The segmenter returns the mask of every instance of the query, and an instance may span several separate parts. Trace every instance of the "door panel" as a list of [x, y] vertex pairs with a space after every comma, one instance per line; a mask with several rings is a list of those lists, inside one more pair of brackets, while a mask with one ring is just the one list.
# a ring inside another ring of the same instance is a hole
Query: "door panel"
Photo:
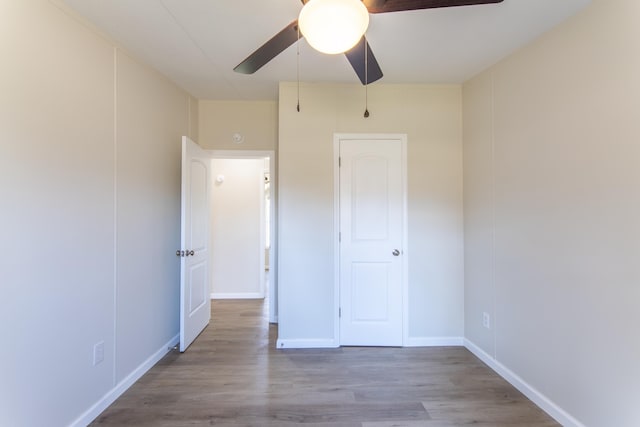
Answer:
[[[389, 228], [387, 202], [388, 204], [388, 188], [389, 166], [387, 159], [368, 155], [360, 157], [355, 157], [352, 162], [352, 207], [351, 220], [353, 241], [382, 240], [387, 240]], [[372, 216], [372, 212], [377, 213]]]
[[180, 351], [184, 352], [200, 333], [208, 324], [210, 319], [209, 276], [209, 227], [210, 161], [207, 154], [196, 144], [187, 137], [183, 137], [182, 146], [182, 187], [181, 210], [181, 268], [180, 337]]
[[207, 301], [208, 298], [206, 286], [202, 285], [207, 283], [206, 281], [206, 263], [199, 263], [190, 267], [188, 284], [189, 282], [189, 316], [193, 316]]
[[352, 264], [352, 312], [351, 322], [385, 322], [389, 321], [389, 284], [390, 280], [389, 276], [390, 270], [387, 263], [369, 263], [357, 262]]
[[202, 159], [191, 159], [190, 197], [191, 211], [191, 223], [189, 229], [192, 250], [201, 251], [205, 250], [209, 237], [207, 234], [209, 218], [206, 216], [208, 211], [207, 205], [208, 201], [208, 164]]
[[398, 140], [360, 140], [346, 139], [340, 141], [340, 230], [341, 234], [340, 251], [340, 345], [358, 345], [395, 346], [402, 345], [403, 331], [403, 271], [402, 264], [404, 201], [402, 141]]

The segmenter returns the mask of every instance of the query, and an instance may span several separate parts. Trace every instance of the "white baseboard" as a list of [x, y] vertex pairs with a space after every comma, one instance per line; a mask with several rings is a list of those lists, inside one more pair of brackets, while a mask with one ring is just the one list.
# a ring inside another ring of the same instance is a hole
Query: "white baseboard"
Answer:
[[335, 348], [339, 347], [338, 341], [331, 339], [294, 339], [290, 340], [284, 339], [278, 339], [276, 345], [278, 349], [291, 349], [295, 348], [299, 349], [318, 348]]
[[497, 373], [558, 422], [565, 427], [585, 427], [584, 425], [540, 392], [494, 358], [468, 339], [464, 339], [464, 346]]
[[259, 293], [211, 293], [210, 296], [211, 299], [264, 299], [266, 295]]
[[457, 346], [464, 346], [464, 338], [460, 337], [408, 337], [405, 343], [405, 347], [434, 347]]
[[139, 366], [98, 401], [71, 424], [70, 427], [85, 427], [94, 420], [110, 405], [170, 351], [170, 349], [179, 343], [179, 335], [176, 335]]
[[[285, 339], [278, 339], [276, 344], [278, 349], [293, 348], [336, 348], [340, 346], [336, 339], [293, 339], [289, 340]], [[425, 347], [464, 346], [464, 338], [460, 337], [410, 337], [405, 344], [405, 347]]]

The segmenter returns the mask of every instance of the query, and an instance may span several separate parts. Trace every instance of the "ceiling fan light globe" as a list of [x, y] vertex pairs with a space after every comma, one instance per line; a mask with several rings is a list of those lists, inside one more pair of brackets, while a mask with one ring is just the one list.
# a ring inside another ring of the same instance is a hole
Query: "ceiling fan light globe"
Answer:
[[369, 23], [369, 13], [364, 4], [359, 0], [311, 0], [305, 4], [300, 13], [298, 21], [301, 33], [313, 48], [323, 53], [332, 54], [339, 54], [347, 51], [357, 44], [366, 31]]

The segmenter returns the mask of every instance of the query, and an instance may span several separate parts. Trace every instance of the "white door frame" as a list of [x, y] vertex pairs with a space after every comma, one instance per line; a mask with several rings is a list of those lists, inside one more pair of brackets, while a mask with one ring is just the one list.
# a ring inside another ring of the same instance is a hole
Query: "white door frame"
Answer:
[[402, 156], [402, 188], [403, 192], [402, 199], [403, 208], [402, 245], [402, 306], [403, 310], [402, 327], [402, 345], [406, 346], [408, 342], [408, 321], [409, 317], [408, 294], [408, 260], [409, 256], [408, 247], [408, 241], [407, 176], [407, 134], [383, 134], [335, 133], [333, 142], [334, 162], [334, 335], [339, 346], [341, 341], [340, 332], [340, 293], [341, 289], [340, 282], [340, 215], [340, 141], [345, 140], [399, 140], [401, 144]]
[[276, 214], [275, 210], [277, 203], [277, 174], [275, 170], [275, 151], [245, 150], [206, 150], [211, 159], [262, 159], [268, 157], [269, 159], [271, 189], [270, 218], [270, 225], [271, 247], [269, 259], [269, 271], [268, 275], [269, 281], [268, 295], [269, 299], [269, 323], [277, 323], [278, 319], [277, 294], [277, 245], [276, 222]]

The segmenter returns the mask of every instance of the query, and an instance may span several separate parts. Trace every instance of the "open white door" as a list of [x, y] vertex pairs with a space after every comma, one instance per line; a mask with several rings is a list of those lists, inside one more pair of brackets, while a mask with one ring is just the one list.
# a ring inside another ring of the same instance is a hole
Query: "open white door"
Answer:
[[184, 135], [182, 142], [182, 185], [181, 208], [181, 247], [178, 254], [181, 259], [180, 351], [184, 352], [210, 321], [211, 309], [209, 285], [209, 225], [210, 163], [209, 156], [196, 144]]
[[402, 143], [399, 139], [346, 139], [340, 139], [340, 219], [340, 345], [386, 346], [399, 346], [403, 344], [403, 238], [404, 216], [403, 152]]

